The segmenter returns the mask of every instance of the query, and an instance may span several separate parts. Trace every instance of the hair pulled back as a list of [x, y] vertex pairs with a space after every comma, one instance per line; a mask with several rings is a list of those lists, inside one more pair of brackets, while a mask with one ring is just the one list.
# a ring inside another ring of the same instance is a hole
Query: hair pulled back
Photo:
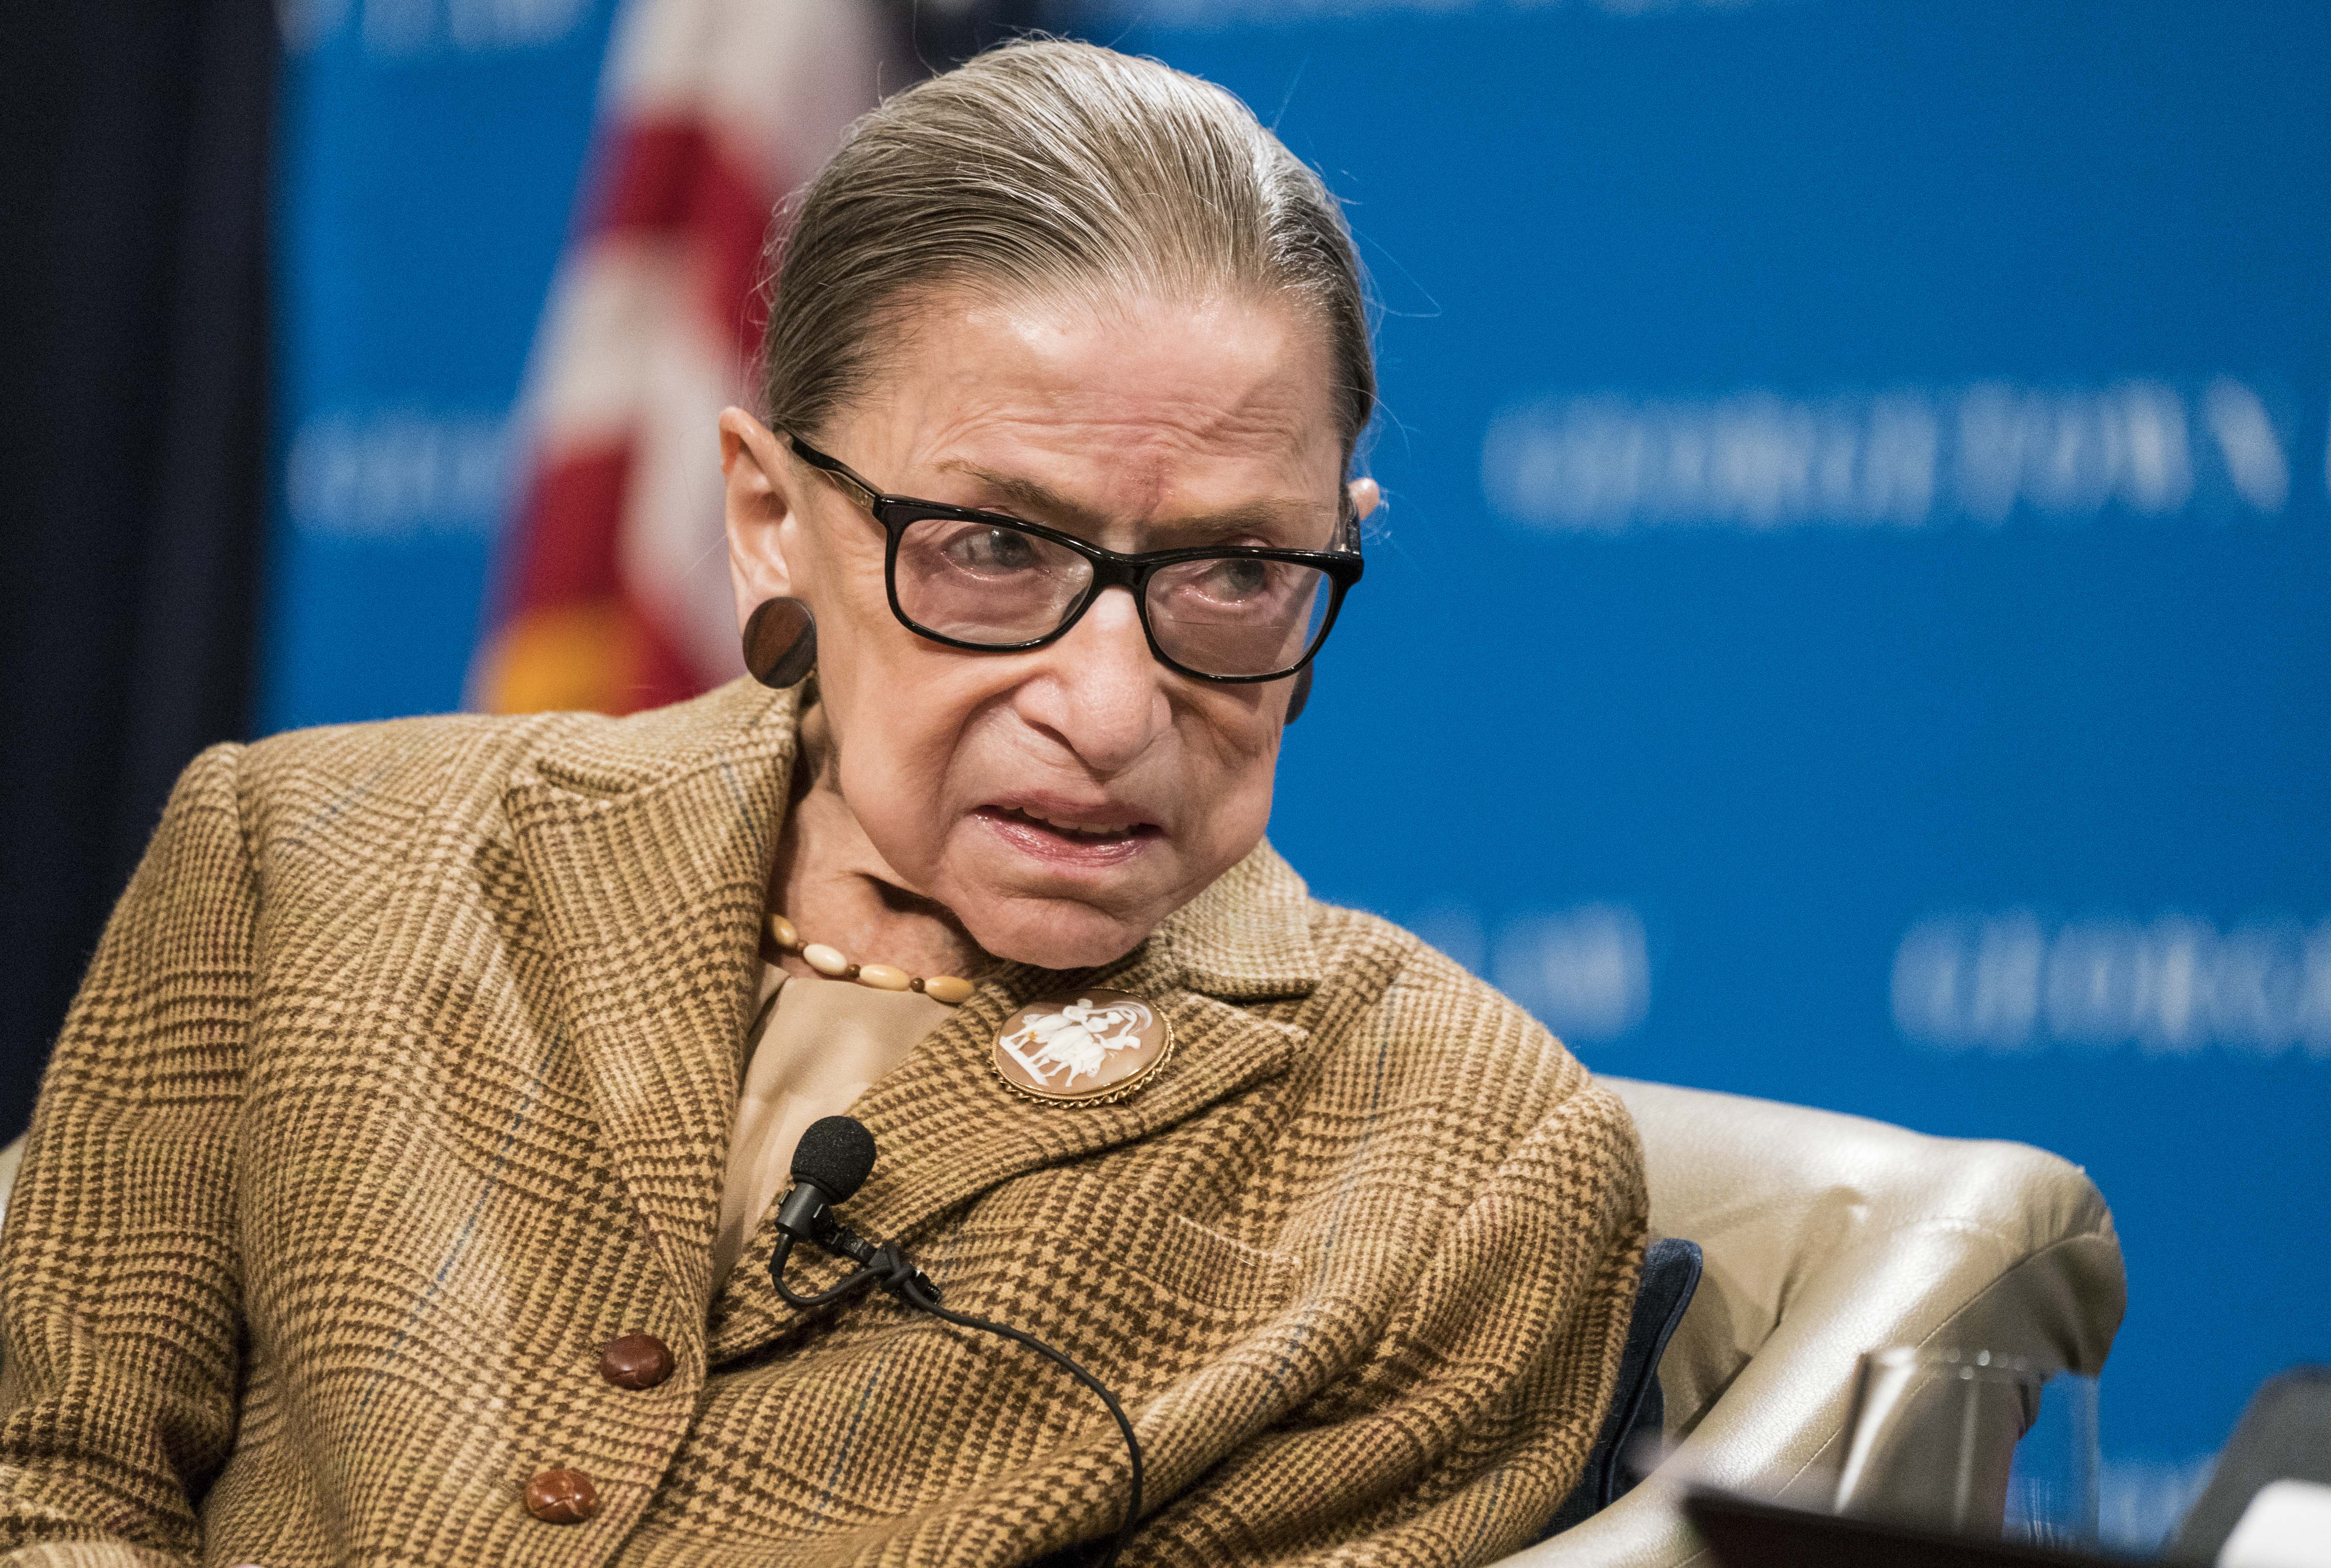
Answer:
[[963, 286], [1019, 299], [1071, 290], [1100, 300], [1127, 291], [1194, 299], [1221, 294], [1292, 301], [1323, 327], [1337, 379], [1336, 405], [1346, 462], [1372, 413], [1376, 391], [1360, 267], [1341, 210], [1323, 183], [1227, 91], [1158, 62], [1083, 43], [1037, 39], [1005, 44], [895, 95], [858, 120], [778, 231], [760, 370], [764, 415], [773, 427], [813, 435], [870, 382], [890, 319], [920, 296]]

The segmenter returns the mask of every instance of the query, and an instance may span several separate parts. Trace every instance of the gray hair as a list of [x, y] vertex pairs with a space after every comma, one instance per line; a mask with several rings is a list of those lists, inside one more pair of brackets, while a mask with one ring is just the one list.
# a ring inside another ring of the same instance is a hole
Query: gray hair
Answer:
[[1374, 410], [1375, 385], [1362, 273], [1341, 210], [1323, 182], [1229, 92], [1158, 62], [1080, 43], [1037, 39], [1006, 44], [895, 95], [857, 121], [813, 183], [779, 214], [759, 372], [765, 417], [773, 427], [813, 436], [869, 383], [881, 331], [903, 307], [937, 289], [969, 286], [1023, 299], [1067, 289], [1099, 295], [1127, 288], [1175, 299], [1232, 291], [1257, 300], [1289, 297], [1323, 326], [1337, 380], [1336, 403], [1346, 463]]

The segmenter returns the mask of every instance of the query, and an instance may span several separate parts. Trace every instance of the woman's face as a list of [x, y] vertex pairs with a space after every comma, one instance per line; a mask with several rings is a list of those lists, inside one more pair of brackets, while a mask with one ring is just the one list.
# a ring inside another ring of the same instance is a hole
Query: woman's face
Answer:
[[[885, 598], [883, 531], [850, 493], [801, 461], [751, 416], [730, 409], [720, 422], [739, 621], [774, 594], [805, 599], [817, 617], [819, 687], [839, 759], [839, 789], [892, 882], [947, 907], [987, 952], [1057, 969], [1113, 961], [1255, 846], [1265, 828], [1290, 680], [1227, 686], [1183, 676], [1155, 660], [1127, 590], [1107, 590], [1067, 635], [1045, 648], [1011, 654], [956, 651], [899, 625]], [[1327, 346], [1308, 321], [1274, 304], [1122, 300], [1107, 309], [1065, 299], [1013, 304], [948, 293], [914, 309], [895, 328], [886, 363], [864, 396], [822, 432], [800, 432], [885, 492], [1010, 513], [1125, 552], [1214, 541], [1331, 546], [1337, 527], [1341, 458]], [[1376, 491], [1360, 480], [1352, 499], [1365, 511]]]

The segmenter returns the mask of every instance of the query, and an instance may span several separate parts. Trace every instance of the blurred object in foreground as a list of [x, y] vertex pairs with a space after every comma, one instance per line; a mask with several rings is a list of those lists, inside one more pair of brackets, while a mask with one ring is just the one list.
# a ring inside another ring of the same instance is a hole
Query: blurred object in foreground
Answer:
[[1864, 1355], [1845, 1463], [1835, 1499], [1836, 1511], [1960, 1533], [1997, 1536], [2003, 1525], [2014, 1448], [2039, 1403], [2044, 1375], [2022, 1359], [1971, 1352], [1898, 1346]]
[[[2234, 1555], [2229, 1549], [2238, 1533], [2249, 1524], [2249, 1512], [2266, 1491], [2281, 1483], [2306, 1483], [2319, 1491], [2331, 1487], [2331, 1366], [2298, 1366], [2269, 1380], [2255, 1394], [2229, 1440], [2212, 1478], [2169, 1550], [2171, 1559], [2187, 1562], [2223, 1561]], [[2314, 1516], [2322, 1499], [2312, 1494], [2286, 1492], [2252, 1531], [2242, 1555], [2261, 1563], [2269, 1558], [2276, 1541]]]
[[2005, 1509], [2005, 1536], [2042, 1545], [2092, 1547], [2101, 1544], [2100, 1511], [2103, 1476], [2098, 1378], [2058, 1371], [2046, 1380], [2038, 1410], [2015, 1449]]
[[2331, 1487], [2304, 1481], [2282, 1480], [2269, 1484], [2257, 1494], [2216, 1561], [2219, 1568], [2331, 1568]]
[[495, 713], [576, 708], [623, 713], [688, 697], [741, 671], [725, 559], [716, 420], [724, 404], [751, 398], [747, 381], [763, 316], [756, 294], [768, 216], [783, 195], [814, 175], [850, 120], [873, 104], [886, 76], [897, 81], [887, 10], [870, 0], [625, 0], [604, 81], [588, 198], [539, 328], [523, 407], [524, 470], [487, 633], [471, 672], [471, 705]]
[[1698, 1488], [1689, 1495], [1683, 1506], [1697, 1535], [1719, 1568], [2130, 1568], [2131, 1560], [2080, 1548], [2047, 1546], [1963, 1535], [1891, 1520], [1829, 1514], [1735, 1494]]
[[1838, 1512], [1966, 1535], [2067, 1547], [2093, 1546], [2098, 1537], [2099, 1457], [2097, 1379], [2052, 1370], [2024, 1358], [1976, 1351], [1898, 1346], [1864, 1356], [1846, 1462], [1835, 1501]]

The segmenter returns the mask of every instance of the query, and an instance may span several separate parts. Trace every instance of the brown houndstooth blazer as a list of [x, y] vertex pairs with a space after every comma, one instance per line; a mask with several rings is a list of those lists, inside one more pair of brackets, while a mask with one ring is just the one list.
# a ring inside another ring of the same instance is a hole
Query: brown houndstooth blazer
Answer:
[[[763, 906], [795, 739], [795, 702], [745, 683], [637, 717], [435, 718], [308, 732], [206, 753], [188, 769], [101, 945], [54, 1054], [0, 1246], [0, 1544], [7, 1563], [1019, 1564], [1112, 1528], [1127, 1492], [1121, 1442], [1093, 1397], [1023, 1349], [909, 1315], [880, 1294], [804, 1316], [774, 1297], [764, 1232], [718, 1299], [709, 1269]], [[1263, 847], [1099, 976], [1162, 1004], [1179, 1048], [1154, 1084], [1118, 1107], [1051, 1107], [1013, 1098], [988, 1067], [995, 1025], [1064, 977], [1019, 966], [998, 974], [858, 1105], [883, 1154], [847, 1214], [864, 1233], [902, 1238], [956, 1306], [1051, 1338], [1119, 1392], [1145, 1440], [1149, 1511], [1128, 1563], [1484, 1563], [1527, 1543], [1574, 1481], [1598, 1425], [1624, 1336], [1645, 1224], [1640, 1155], [1625, 1111], [1519, 1010], [1400, 929], [1311, 899], [1290, 869]], [[601, 1345], [631, 1330], [666, 1340], [679, 1368], [661, 1387], [630, 1392], [599, 1375]], [[520, 1506], [525, 1481], [555, 1466], [591, 1476], [602, 1506], [584, 1524], [543, 1524]]]

